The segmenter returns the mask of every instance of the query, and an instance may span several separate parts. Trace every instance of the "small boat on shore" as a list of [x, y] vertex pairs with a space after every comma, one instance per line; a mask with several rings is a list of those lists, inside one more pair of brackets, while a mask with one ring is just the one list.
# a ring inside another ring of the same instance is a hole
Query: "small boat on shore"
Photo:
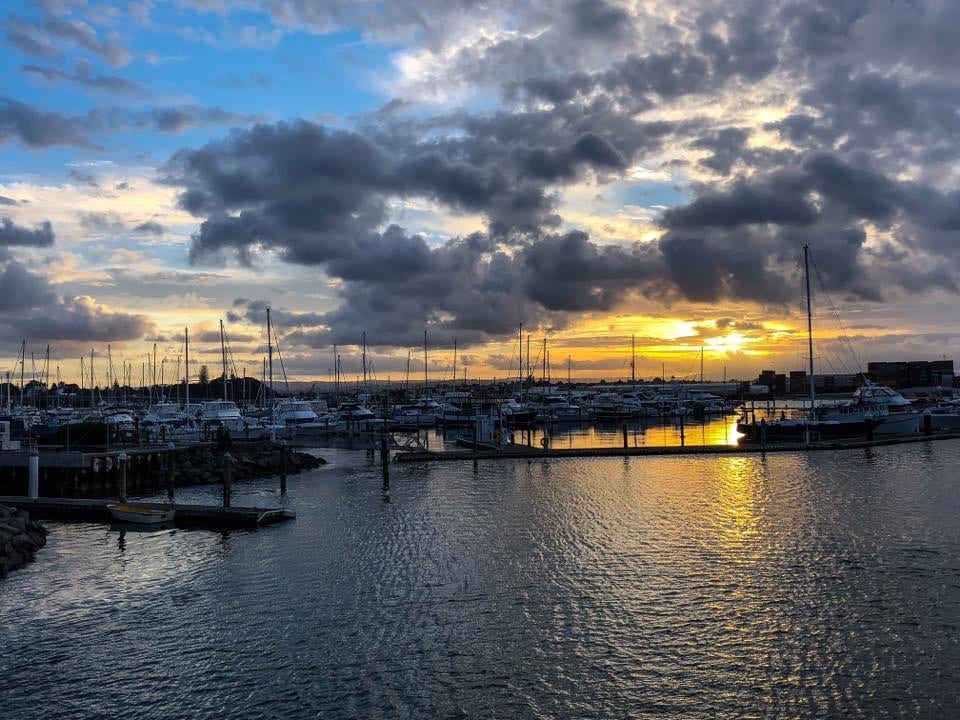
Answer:
[[140, 524], [152, 524], [170, 522], [174, 519], [175, 513], [174, 508], [164, 509], [143, 505], [119, 503], [107, 505], [113, 519], [119, 521]]

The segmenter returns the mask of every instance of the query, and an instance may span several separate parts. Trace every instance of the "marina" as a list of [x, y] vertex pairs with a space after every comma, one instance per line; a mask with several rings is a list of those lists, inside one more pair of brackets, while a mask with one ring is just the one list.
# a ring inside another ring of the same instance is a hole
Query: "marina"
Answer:
[[[940, 643], [952, 626], [960, 582], [953, 559], [960, 553], [960, 508], [952, 470], [960, 459], [960, 439], [822, 452], [609, 458], [541, 458], [520, 462], [396, 464], [385, 492], [378, 460], [353, 451], [328, 450], [328, 465], [291, 478], [286, 497], [269, 478], [234, 486], [236, 506], [275, 504], [296, 513], [296, 519], [249, 532], [209, 532], [177, 527], [146, 533], [99, 523], [47, 523], [51, 535], [35, 562], [5, 578], [0, 594], [0, 628], [5, 711], [20, 720], [73, 718], [83, 708], [109, 702], [119, 715], [218, 717], [228, 705], [232, 717], [297, 716], [305, 705], [330, 718], [474, 714], [638, 716], [655, 711], [660, 717], [763, 715], [772, 705], [793, 716], [895, 716], [906, 702], [922, 716], [941, 717], [958, 713], [960, 655], [953, 643]], [[196, 485], [178, 491], [184, 504], [217, 505], [220, 488]], [[110, 665], [109, 683], [83, 683], [90, 663]]]

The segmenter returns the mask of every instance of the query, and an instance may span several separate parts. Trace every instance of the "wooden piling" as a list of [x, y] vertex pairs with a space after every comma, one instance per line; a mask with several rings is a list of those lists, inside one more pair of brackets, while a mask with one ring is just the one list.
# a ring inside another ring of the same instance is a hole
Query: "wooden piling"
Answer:
[[282, 440], [280, 444], [281, 450], [281, 463], [280, 486], [280, 491], [282, 495], [286, 495], [287, 489], [288, 453], [287, 440]]
[[166, 459], [166, 479], [168, 500], [172, 503], [174, 499], [174, 488], [175, 484], [174, 475], [174, 451], [175, 447], [172, 441], [167, 445]]
[[381, 433], [381, 441], [380, 446], [383, 481], [383, 485], [385, 489], [389, 489], [389, 454], [387, 433], [384, 429]]
[[126, 502], [127, 498], [127, 468], [128, 458], [125, 452], [121, 451], [117, 458], [118, 463], [119, 485], [119, 491], [118, 495], [120, 502]]
[[231, 505], [232, 464], [233, 460], [232, 455], [227, 451], [223, 457], [223, 507], [228, 509]]

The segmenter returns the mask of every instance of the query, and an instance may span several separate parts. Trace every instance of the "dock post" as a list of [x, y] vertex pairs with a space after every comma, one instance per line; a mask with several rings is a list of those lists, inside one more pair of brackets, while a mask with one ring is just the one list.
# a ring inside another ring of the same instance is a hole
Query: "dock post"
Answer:
[[922, 424], [923, 431], [925, 435], [931, 435], [933, 430], [932, 425], [932, 415], [929, 409], [923, 411]]
[[170, 441], [167, 446], [166, 461], [166, 476], [168, 501], [173, 504], [174, 498], [174, 452], [175, 448], [174, 443]]
[[473, 426], [473, 446], [472, 450], [473, 460], [473, 466], [475, 473], [478, 469], [478, 444], [479, 440], [478, 425], [479, 419], [475, 419]]
[[232, 464], [233, 460], [232, 455], [227, 451], [223, 457], [223, 507], [228, 509], [231, 505]]
[[759, 426], [761, 449], [765, 450], [766, 440], [766, 419], [762, 418], [760, 422]]
[[32, 499], [38, 498], [39, 494], [39, 454], [36, 447], [31, 447], [28, 460], [28, 496]]
[[281, 448], [281, 463], [280, 486], [280, 491], [282, 495], [286, 495], [287, 489], [288, 452], [287, 442], [286, 440], [282, 440], [280, 444]]
[[868, 413], [864, 417], [865, 439], [866, 441], [871, 442], [874, 440], [874, 422], [872, 414]]
[[679, 414], [680, 441], [681, 447], [685, 447], [685, 420], [684, 413], [682, 410]]
[[128, 458], [125, 452], [121, 451], [117, 457], [119, 468], [119, 494], [118, 494], [120, 502], [123, 503], [127, 501], [127, 464]]
[[383, 481], [384, 490], [389, 488], [389, 457], [388, 440], [386, 431], [382, 429], [380, 446]]
[[628, 429], [627, 422], [623, 420], [622, 425], [622, 438], [624, 454], [626, 454], [628, 447]]

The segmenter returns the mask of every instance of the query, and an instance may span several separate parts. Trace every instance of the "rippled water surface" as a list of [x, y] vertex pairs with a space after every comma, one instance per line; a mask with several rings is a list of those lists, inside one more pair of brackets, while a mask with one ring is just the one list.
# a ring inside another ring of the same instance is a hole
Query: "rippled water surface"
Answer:
[[[297, 511], [297, 521], [253, 532], [168, 531], [124, 534], [103, 526], [51, 524], [52, 535], [35, 563], [0, 582], [0, 714], [1, 718], [448, 718], [957, 717], [960, 713], [960, 472], [960, 441], [828, 453], [693, 457], [482, 462], [476, 474], [471, 464], [394, 465], [389, 493], [363, 455], [330, 451], [331, 466], [291, 479], [288, 498], [280, 499], [272, 482], [241, 486], [238, 503], [284, 504]], [[217, 488], [196, 488], [179, 498], [215, 501]]]

